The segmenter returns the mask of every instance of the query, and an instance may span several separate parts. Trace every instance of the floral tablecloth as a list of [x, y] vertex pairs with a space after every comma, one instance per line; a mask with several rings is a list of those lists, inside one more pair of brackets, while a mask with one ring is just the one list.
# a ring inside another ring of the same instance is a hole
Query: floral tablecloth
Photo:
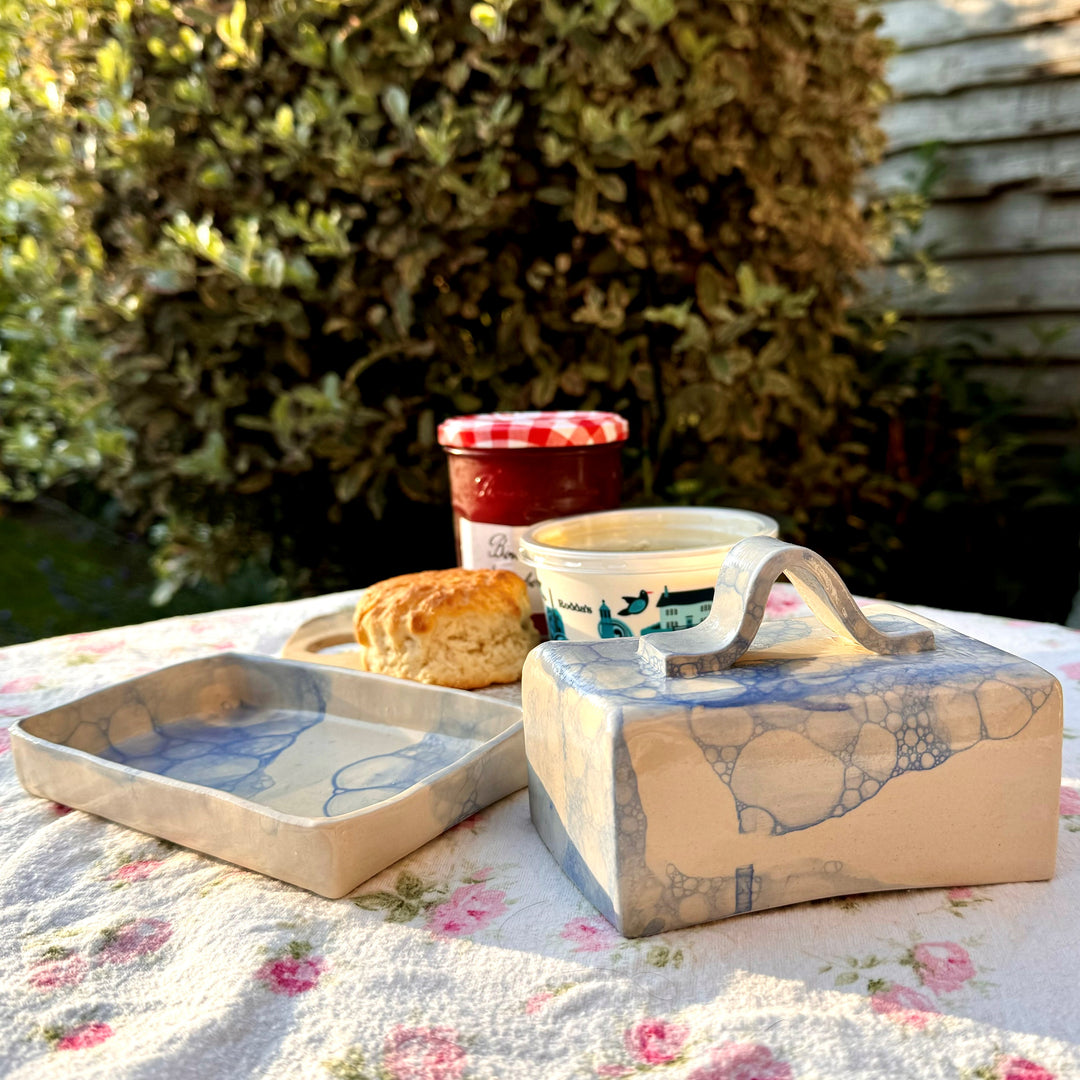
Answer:
[[[137, 673], [221, 649], [275, 654], [300, 621], [346, 606], [348, 594], [41, 641], [0, 650], [0, 1078], [311, 1078], [347, 1080], [492, 1080], [642, 1076], [664, 1080], [793, 1080], [894, 1077], [963, 1080], [1048, 1080], [1080, 1076], [1080, 632], [971, 614], [927, 611], [935, 619], [1031, 660], [1054, 673], [1065, 687], [1066, 717], [1058, 873], [1053, 882], [880, 894], [799, 905], [636, 941], [619, 938], [563, 876], [530, 826], [526, 794], [520, 792], [459, 825], [343, 899], [334, 902], [23, 793], [14, 774], [6, 724]], [[780, 585], [769, 603], [775, 615], [798, 606], [793, 593]]]

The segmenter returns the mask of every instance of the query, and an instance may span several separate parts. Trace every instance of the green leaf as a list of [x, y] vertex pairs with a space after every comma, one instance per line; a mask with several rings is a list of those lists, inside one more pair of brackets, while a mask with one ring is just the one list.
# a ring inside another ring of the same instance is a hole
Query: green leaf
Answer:
[[395, 883], [395, 890], [399, 895], [407, 900], [419, 900], [427, 890], [425, 883], [416, 875], [408, 871], [402, 871], [398, 876]]
[[850, 985], [858, 981], [859, 977], [858, 972], [844, 972], [836, 976], [834, 981], [836, 986]]
[[662, 968], [668, 964], [671, 957], [671, 951], [669, 947], [665, 946], [653, 946], [648, 951], [646, 955], [646, 962], [652, 966]]
[[245, 0], [235, 0], [233, 8], [228, 20], [228, 26], [230, 34], [234, 39], [242, 39], [244, 27], [246, 20], [247, 8]]
[[400, 128], [407, 128], [409, 124], [409, 98], [405, 91], [398, 85], [391, 85], [384, 91], [382, 99], [384, 109], [394, 125]]
[[421, 905], [417, 903], [404, 901], [399, 899], [393, 906], [388, 909], [387, 921], [395, 923], [406, 923], [411, 921], [417, 917], [421, 909]]
[[263, 256], [262, 268], [263, 282], [271, 288], [280, 288], [284, 281], [286, 265], [285, 258], [279, 249], [269, 249]]
[[733, 314], [725, 302], [728, 292], [727, 286], [721, 274], [710, 263], [703, 263], [698, 270], [696, 285], [696, 296], [699, 308], [707, 318], [714, 321], [729, 320]]
[[653, 29], [659, 29], [665, 25], [676, 15], [677, 11], [675, 0], [630, 0], [630, 6], [646, 18]]
[[210, 484], [224, 484], [234, 477], [228, 458], [224, 437], [220, 431], [211, 431], [206, 436], [202, 447], [198, 450], [174, 459], [173, 471], [180, 476], [198, 478]]
[[680, 304], [668, 304], [661, 307], [648, 307], [644, 309], [643, 316], [648, 322], [668, 324], [680, 330], [686, 328], [691, 317], [692, 300], [687, 300]]
[[536, 190], [535, 197], [538, 201], [551, 205], [562, 206], [568, 205], [574, 201], [574, 193], [571, 189], [562, 187], [544, 187]]
[[340, 503], [345, 504], [351, 502], [362, 491], [364, 486], [374, 471], [375, 463], [371, 458], [355, 463], [347, 470], [335, 479], [334, 490], [336, 497]]
[[293, 134], [295, 130], [294, 114], [291, 107], [283, 104], [279, 106], [276, 112], [274, 122], [274, 131], [280, 138], [285, 139], [290, 138]]
[[363, 894], [353, 898], [354, 905], [365, 910], [386, 910], [394, 908], [401, 903], [400, 897], [386, 891], [380, 891], [375, 893]]
[[243, 34], [247, 17], [247, 6], [245, 0], [235, 0], [232, 10], [228, 15], [219, 15], [216, 21], [215, 27], [217, 35], [231, 52], [238, 55], [246, 55], [249, 50]]
[[470, 9], [470, 21], [493, 43], [501, 41], [505, 33], [505, 20], [500, 11], [488, 2], [474, 3]]
[[367, 1070], [365, 1058], [359, 1047], [351, 1047], [342, 1058], [323, 1062], [324, 1066], [331, 1077], [335, 1080], [375, 1080], [375, 1075]]

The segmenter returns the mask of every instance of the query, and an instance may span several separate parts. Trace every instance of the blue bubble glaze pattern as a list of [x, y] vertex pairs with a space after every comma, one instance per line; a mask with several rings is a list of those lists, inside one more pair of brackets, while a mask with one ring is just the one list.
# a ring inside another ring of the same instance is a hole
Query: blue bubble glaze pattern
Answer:
[[115, 745], [111, 743], [99, 755], [105, 759], [157, 774], [250, 798], [274, 786], [275, 781], [267, 775], [266, 769], [306, 731], [323, 720], [324, 713], [299, 713], [287, 710], [270, 711], [242, 704], [228, 716], [228, 725], [211, 725], [198, 721], [159, 724], [155, 719], [152, 732]]
[[[325, 803], [322, 811], [326, 817], [337, 816], [396, 795], [462, 758], [476, 747], [477, 743], [435, 732], [425, 734], [421, 740], [394, 752], [367, 756], [354, 761], [336, 771], [331, 778], [332, 793]], [[473, 811], [474, 798], [465, 800], [460, 813], [463, 818]]]
[[[160, 704], [146, 699], [134, 688], [130, 689], [120, 715], [142, 717], [140, 733], [117, 740], [109, 718], [99, 722], [105, 744], [98, 753], [103, 759], [155, 774], [293, 810], [300, 809], [293, 786], [298, 785], [307, 793], [300, 796], [305, 805], [316, 799], [310, 810], [332, 818], [392, 798], [465, 757], [481, 744], [463, 731], [460, 738], [438, 730], [427, 732], [327, 715], [325, 695], [314, 677], [298, 675], [287, 690], [298, 707], [278, 708], [225, 693], [226, 705], [217, 715], [160, 721]], [[281, 761], [310, 732], [317, 727], [327, 727], [325, 736], [343, 755], [371, 746], [372, 753], [353, 759], [332, 772], [322, 770], [313, 790], [310, 770], [301, 759], [321, 752], [315, 747]], [[478, 793], [461, 789], [454, 795], [461, 803], [444, 811], [463, 817], [477, 809]]]
[[[532, 805], [536, 827], [574, 881], [627, 934], [635, 936], [784, 903], [803, 877], [812, 896], [897, 886], [846, 865], [842, 853], [828, 851], [777, 876], [768, 859], [744, 858], [720, 874], [690, 874], [673, 857], [661, 868], [648, 848], [651, 825], [639, 787], [639, 769], [665, 750], [631, 750], [633, 746], [678, 744], [685, 766], [664, 766], [701, 776], [695, 757], [730, 794], [734, 832], [768, 848], [768, 839], [815, 831], [831, 820], [856, 815], [905, 774], [927, 775], [981, 744], [1018, 739], [1055, 692], [1055, 680], [1036, 666], [943, 627], [935, 626], [936, 650], [883, 656], [837, 642], [813, 618], [763, 622], [750, 650], [733, 667], [687, 679], [666, 677], [636, 655], [637, 641], [553, 642], [535, 649], [526, 669], [524, 695], [527, 752], [537, 792]], [[927, 626], [897, 613], [874, 615], [873, 626], [883, 633], [905, 634]], [[790, 762], [808, 761], [807, 789], [791, 781]], [[672, 780], [672, 797], [680, 798], [679, 782]]]
[[24, 720], [16, 730], [20, 779], [28, 791], [272, 876], [328, 897], [339, 897], [469, 815], [526, 784], [519, 707], [507, 701], [380, 676], [263, 657], [223, 654], [184, 662], [97, 691]]

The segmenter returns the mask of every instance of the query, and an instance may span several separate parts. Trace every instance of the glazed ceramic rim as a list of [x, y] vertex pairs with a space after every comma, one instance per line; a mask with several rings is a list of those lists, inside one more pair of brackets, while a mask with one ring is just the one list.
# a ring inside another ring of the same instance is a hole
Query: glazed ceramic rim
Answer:
[[[647, 507], [619, 509], [544, 520], [530, 527], [519, 540], [519, 558], [522, 563], [537, 570], [592, 574], [627, 574], [689, 572], [712, 568], [718, 571], [725, 555], [738, 540], [754, 536], [778, 536], [779, 522], [765, 514], [729, 507]], [[680, 521], [724, 529], [728, 534], [739, 531], [739, 524], [747, 526], [746, 532], [735, 540], [689, 548], [669, 548], [644, 551], [604, 550], [565, 547], [544, 542], [543, 534], [554, 527], [569, 531], [582, 522], [602, 518], [613, 521], [623, 517], [630, 527], [647, 534], [650, 526], [662, 525], [668, 528]]]
[[[21, 740], [34, 753], [45, 753], [59, 758], [92, 763], [96, 771], [128, 781], [138, 780], [153, 789], [175, 789], [213, 801], [221, 801], [280, 824], [326, 831], [341, 823], [353, 823], [413, 799], [421, 790], [465, 769], [523, 731], [521, 719], [509, 723], [505, 728], [437, 771], [386, 798], [351, 811], [327, 817], [299, 814], [277, 809], [244, 796], [193, 781], [160, 774], [52, 740], [28, 730], [27, 724], [84, 703], [86, 699], [109, 691], [129, 687], [151, 677], [190, 666], [197, 669], [212, 660], [229, 661], [254, 667], [278, 666], [310, 671], [311, 663], [267, 654], [229, 650], [183, 660], [86, 691], [76, 698], [18, 719], [11, 726], [13, 747]], [[451, 695], [494, 704], [499, 709], [512, 709], [520, 714], [520, 707], [490, 695], [327, 664], [323, 673], [328, 680], [340, 675], [360, 678], [400, 689], [402, 683], [408, 684], [405, 693]], [[91, 813], [97, 812], [79, 799], [66, 805]], [[105, 819], [159, 837], [144, 827], [110, 818]], [[229, 860], [210, 849], [194, 849], [216, 858]], [[53, 798], [53, 793], [41, 792], [40, 797]], [[67, 781], [61, 777], [59, 791]]]

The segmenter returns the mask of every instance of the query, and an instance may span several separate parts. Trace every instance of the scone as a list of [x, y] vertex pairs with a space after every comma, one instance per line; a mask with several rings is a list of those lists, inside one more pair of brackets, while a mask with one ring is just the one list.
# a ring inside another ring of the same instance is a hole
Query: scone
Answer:
[[475, 689], [495, 683], [510, 683], [519, 680], [527, 652], [539, 642], [539, 635], [532, 623], [525, 581], [507, 570], [476, 570], [455, 568], [407, 574], [382, 581], [368, 588], [359, 601], [353, 621], [359, 647], [359, 666], [364, 670], [460, 689]]

